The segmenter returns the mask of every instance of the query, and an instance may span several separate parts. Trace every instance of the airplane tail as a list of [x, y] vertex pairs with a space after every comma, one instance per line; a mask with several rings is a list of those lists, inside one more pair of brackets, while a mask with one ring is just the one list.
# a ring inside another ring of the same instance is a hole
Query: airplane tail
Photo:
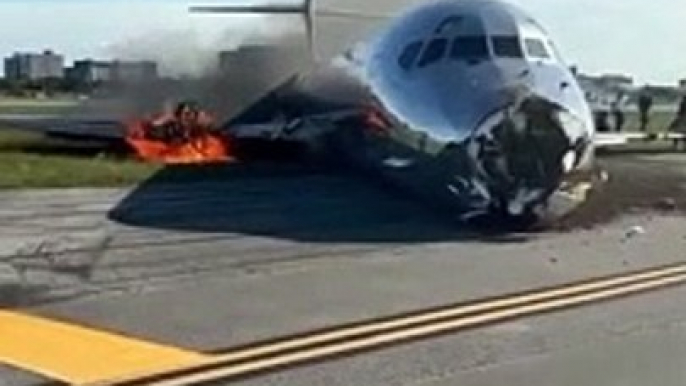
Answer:
[[308, 14], [320, 16], [348, 18], [379, 19], [386, 19], [389, 15], [374, 14], [356, 11], [327, 9], [315, 8], [315, 0], [305, 0], [301, 4], [285, 3], [250, 4], [226, 5], [191, 6], [189, 9], [192, 13], [245, 14], [263, 14], [267, 15], [290, 14]]
[[267, 4], [241, 4], [225, 6], [224, 5], [192, 6], [189, 12], [196, 13], [229, 14], [242, 14], [283, 15], [301, 15], [305, 25], [308, 50], [312, 56], [315, 52], [314, 22], [313, 18], [314, 4], [314, 0], [303, 0], [302, 4], [281, 4], [277, 3]]
[[276, 3], [254, 4], [249, 3], [229, 5], [219, 5], [193, 6], [188, 9], [192, 13], [225, 14], [232, 14], [237, 15], [242, 14], [265, 15], [301, 15], [305, 25], [308, 50], [313, 55], [315, 54], [316, 42], [314, 18], [319, 17], [349, 18], [356, 19], [385, 19], [389, 16], [383, 15], [377, 15], [354, 11], [315, 8], [315, 0], [303, 0], [301, 4], [285, 3]]
[[300, 4], [264, 4], [260, 5], [250, 4], [228, 5], [229, 6], [219, 5], [197, 6], [190, 7], [190, 12], [197, 13], [214, 13], [237, 14], [305, 14], [311, 12], [312, 4], [312, 0], [308, 0]]

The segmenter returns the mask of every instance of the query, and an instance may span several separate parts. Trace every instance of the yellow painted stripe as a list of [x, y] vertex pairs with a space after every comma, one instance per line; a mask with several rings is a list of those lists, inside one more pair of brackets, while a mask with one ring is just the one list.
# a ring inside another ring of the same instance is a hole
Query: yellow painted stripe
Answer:
[[153, 343], [125, 336], [15, 312], [0, 311], [0, 362], [57, 380], [73, 384], [91, 383], [124, 376], [130, 374], [201, 363], [206, 357], [199, 353]]
[[229, 352], [212, 358], [215, 361], [238, 361], [318, 344], [322, 344], [334, 341], [353, 338], [362, 335], [376, 333], [422, 323], [426, 323], [447, 318], [454, 318], [470, 314], [484, 312], [562, 297], [566, 297], [591, 291], [596, 291], [611, 287], [631, 284], [638, 281], [650, 280], [670, 275], [686, 274], [686, 265], [676, 266], [591, 282], [578, 284], [571, 284], [561, 288], [547, 289], [537, 292], [520, 295], [514, 295], [500, 299], [491, 300], [487, 299], [470, 305], [462, 305], [437, 311], [418, 314], [406, 317], [401, 317], [379, 322], [373, 322], [351, 327], [346, 327], [312, 335], [286, 339], [254, 347]]
[[197, 385], [231, 379], [252, 374], [322, 359], [408, 341], [413, 339], [429, 337], [439, 334], [457, 331], [472, 327], [496, 322], [595, 302], [620, 296], [624, 296], [686, 282], [686, 273], [640, 282], [616, 288], [603, 289], [593, 292], [571, 296], [567, 298], [547, 300], [500, 310], [442, 321], [375, 335], [358, 339], [305, 349], [301, 351], [289, 352], [248, 362], [232, 364], [218, 368], [161, 380], [142, 383], [148, 386], [184, 386]]
[[318, 347], [308, 350], [298, 351], [245, 363], [238, 364], [186, 376], [182, 376], [175, 379], [146, 383], [147, 386], [185, 386], [196, 385], [230, 379], [255, 373], [329, 357], [369, 349], [386, 345], [463, 329], [480, 325], [557, 309], [562, 309], [613, 297], [626, 295], [675, 284], [680, 284], [686, 281], [686, 274], [652, 281], [630, 285], [624, 288], [615, 288], [585, 295], [573, 296], [569, 298], [532, 304], [490, 313], [436, 323], [374, 336], [367, 338]]
[[[512, 308], [537, 302], [573, 296], [584, 293], [603, 290], [617, 286], [623, 286], [647, 280], [652, 280], [671, 275], [686, 274], [686, 264], [661, 268], [582, 283], [572, 283], [562, 287], [542, 290], [518, 295], [513, 295], [497, 299], [484, 299], [473, 304], [463, 305], [406, 316], [401, 316], [381, 321], [372, 321], [367, 323], [299, 336], [294, 338], [288, 338], [233, 351], [227, 352], [223, 354], [209, 357], [206, 365], [221, 363], [244, 361], [270, 355], [277, 355], [282, 352], [302, 349], [310, 346], [327, 344], [338, 341], [355, 339], [360, 336], [374, 334], [424, 323], [428, 323], [449, 318], [456, 318], [477, 313], [486, 313], [505, 308]], [[128, 379], [135, 379], [137, 374], [132, 374]]]
[[673, 265], [603, 278], [494, 299], [486, 299], [470, 304], [455, 305], [447, 308], [377, 321], [294, 337], [241, 349], [210, 357], [200, 365], [186, 366], [170, 372], [162, 371], [103, 382], [96, 385], [125, 385], [184, 386], [229, 379], [267, 372], [281, 368], [400, 343], [503, 321], [625, 296], [678, 284], [686, 284], [686, 264]]

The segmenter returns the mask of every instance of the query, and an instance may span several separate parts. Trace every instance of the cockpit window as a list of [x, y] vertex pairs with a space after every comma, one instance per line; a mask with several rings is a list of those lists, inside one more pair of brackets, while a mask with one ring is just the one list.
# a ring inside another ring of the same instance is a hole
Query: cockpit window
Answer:
[[525, 39], [525, 43], [527, 54], [531, 57], [537, 59], [549, 59], [550, 55], [544, 44], [541, 40], [529, 38], [530, 39]]
[[435, 30], [435, 34], [442, 35], [453, 33], [457, 30], [459, 30], [464, 21], [464, 17], [459, 15], [454, 15], [444, 18]]
[[427, 46], [423, 53], [421, 58], [418, 64], [419, 67], [424, 67], [429, 65], [438, 61], [444, 57], [447, 49], [448, 44], [448, 40], [445, 38], [436, 38], [431, 41]]
[[489, 53], [487, 39], [485, 36], [464, 36], [455, 38], [452, 44], [450, 55], [452, 59], [461, 60], [467, 60], [488, 59]]
[[492, 39], [494, 53], [496, 57], [507, 58], [523, 58], [524, 54], [520, 42], [519, 38], [516, 36], [494, 36]]
[[398, 63], [400, 67], [407, 71], [411, 69], [413, 65], [416, 61], [420, 53], [423, 43], [420, 41], [416, 41], [407, 45], [400, 55], [398, 59]]

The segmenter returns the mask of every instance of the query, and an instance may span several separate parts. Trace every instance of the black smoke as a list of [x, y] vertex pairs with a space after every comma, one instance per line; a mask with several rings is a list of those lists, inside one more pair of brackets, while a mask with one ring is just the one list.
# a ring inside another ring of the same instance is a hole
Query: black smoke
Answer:
[[[254, 37], [244, 38], [234, 49], [222, 50], [227, 45], [217, 42], [216, 47], [202, 46], [183, 40], [183, 31], [169, 32], [128, 40], [112, 47], [113, 56], [126, 60], [152, 60], [159, 64], [160, 77], [106, 86], [99, 90], [94, 97], [80, 108], [78, 114], [121, 119], [150, 114], [171, 108], [180, 101], [193, 100], [222, 120], [226, 120], [236, 115], [271, 90], [297, 73], [307, 69], [312, 63], [304, 35], [295, 29], [284, 28], [278, 24], [270, 36], [260, 38], [258, 43]], [[220, 66], [220, 54], [224, 50], [232, 57], [226, 66]], [[227, 31], [224, 35], [228, 38], [234, 31]]]

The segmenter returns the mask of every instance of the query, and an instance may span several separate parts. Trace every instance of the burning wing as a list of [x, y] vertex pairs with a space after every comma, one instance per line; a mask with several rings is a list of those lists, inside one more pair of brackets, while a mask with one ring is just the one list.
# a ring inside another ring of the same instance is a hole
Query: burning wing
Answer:
[[110, 119], [74, 119], [55, 117], [27, 116], [4, 116], [0, 118], [0, 124], [10, 128], [44, 134], [47, 136], [76, 141], [120, 142], [125, 138], [126, 132], [126, 126], [119, 121]]

